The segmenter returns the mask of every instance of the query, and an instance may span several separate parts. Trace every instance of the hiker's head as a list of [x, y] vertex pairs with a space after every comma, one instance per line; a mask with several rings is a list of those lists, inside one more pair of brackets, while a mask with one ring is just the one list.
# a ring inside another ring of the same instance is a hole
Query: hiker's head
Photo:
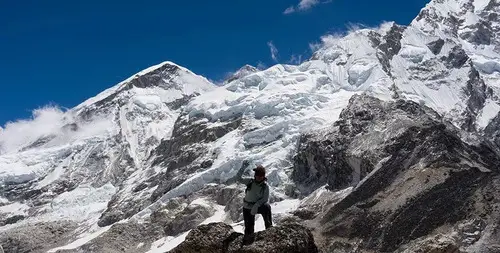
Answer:
[[260, 182], [266, 179], [265, 178], [266, 173], [265, 168], [261, 165], [260, 165], [253, 169], [255, 173], [254, 176], [254, 177], [257, 182]]

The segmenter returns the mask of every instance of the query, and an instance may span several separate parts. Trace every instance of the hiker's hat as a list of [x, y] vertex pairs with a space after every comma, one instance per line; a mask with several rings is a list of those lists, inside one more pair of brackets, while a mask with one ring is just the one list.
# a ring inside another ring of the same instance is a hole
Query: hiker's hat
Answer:
[[258, 166], [252, 170], [255, 172], [255, 175], [260, 176], [265, 176], [266, 172], [265, 168], [261, 165]]

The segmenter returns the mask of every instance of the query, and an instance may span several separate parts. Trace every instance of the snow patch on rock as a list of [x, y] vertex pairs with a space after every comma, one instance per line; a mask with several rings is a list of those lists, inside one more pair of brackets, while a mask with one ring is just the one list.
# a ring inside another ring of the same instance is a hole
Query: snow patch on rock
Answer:
[[499, 115], [500, 109], [500, 105], [495, 101], [491, 100], [487, 100], [484, 107], [480, 113], [477, 120], [477, 125], [479, 129], [483, 129], [486, 128], [492, 119]]

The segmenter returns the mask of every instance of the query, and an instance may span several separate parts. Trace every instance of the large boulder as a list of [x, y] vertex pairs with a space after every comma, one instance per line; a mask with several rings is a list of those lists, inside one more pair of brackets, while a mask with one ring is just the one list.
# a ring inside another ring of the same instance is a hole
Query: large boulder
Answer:
[[235, 232], [230, 225], [222, 223], [210, 223], [212, 224], [202, 225], [191, 231], [187, 236], [185, 241], [171, 251], [171, 253], [213, 253], [217, 252], [234, 253], [238, 252], [245, 253], [271, 253], [275, 252], [300, 253], [318, 253], [312, 233], [305, 227], [296, 223], [286, 223], [282, 225], [273, 227], [264, 231], [256, 232], [254, 243], [247, 245], [242, 245], [243, 234]]

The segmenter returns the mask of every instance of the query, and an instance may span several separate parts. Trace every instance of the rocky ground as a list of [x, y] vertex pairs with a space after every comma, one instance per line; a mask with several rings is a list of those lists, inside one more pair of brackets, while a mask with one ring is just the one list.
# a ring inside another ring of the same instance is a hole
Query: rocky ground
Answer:
[[240, 252], [245, 253], [262, 253], [266, 252], [275, 253], [281, 252], [298, 253], [317, 253], [318, 251], [311, 233], [308, 229], [297, 223], [286, 223], [255, 234], [255, 239], [253, 243], [248, 245], [242, 244], [243, 234], [235, 232], [230, 225], [222, 223], [213, 223], [200, 226], [189, 233], [184, 242], [170, 252], [173, 253], [213, 253], [217, 252], [232, 253]]

